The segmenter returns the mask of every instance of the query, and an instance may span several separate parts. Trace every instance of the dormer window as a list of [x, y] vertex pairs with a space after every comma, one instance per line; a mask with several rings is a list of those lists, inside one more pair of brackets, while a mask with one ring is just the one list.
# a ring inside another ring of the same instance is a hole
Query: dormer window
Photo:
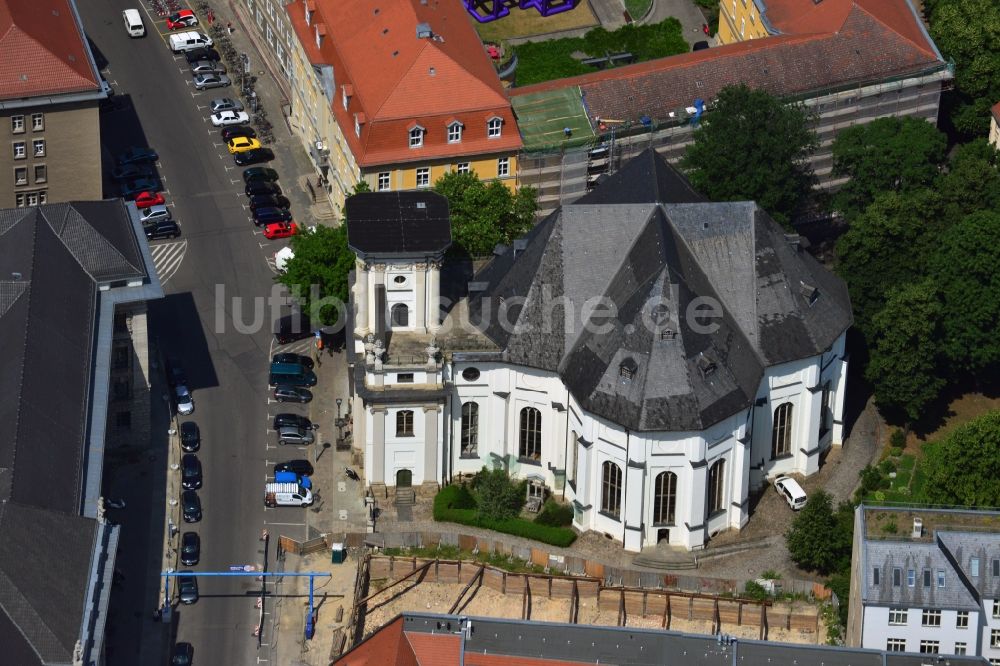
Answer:
[[663, 329], [660, 333], [660, 337], [661, 341], [674, 341], [676, 338], [676, 331], [669, 329]]
[[448, 143], [457, 143], [461, 141], [463, 128], [462, 124], [457, 121], [452, 121], [447, 128], [447, 139]]
[[494, 116], [489, 119], [487, 123], [487, 134], [488, 138], [498, 138], [501, 136], [502, 128], [502, 118]]
[[326, 30], [325, 25], [320, 23], [315, 26], [315, 39], [317, 48], [321, 48], [323, 40], [326, 34]]
[[423, 127], [416, 125], [409, 129], [409, 147], [412, 148], [421, 147], [423, 144], [425, 131]]
[[356, 136], [360, 138], [361, 126], [362, 122], [361, 115], [356, 113], [354, 116], [354, 128]]
[[817, 288], [804, 282], [800, 281], [800, 292], [807, 300], [810, 306], [814, 304], [820, 298], [820, 293]]
[[697, 364], [703, 378], [707, 378], [715, 373], [717, 369], [716, 363], [710, 358], [700, 353], [697, 360]]
[[627, 358], [619, 365], [619, 377], [625, 380], [633, 380], [638, 368], [636, 362], [631, 358]]
[[351, 85], [346, 85], [346, 84], [342, 86], [342, 102], [344, 110], [348, 110], [349, 102], [353, 94], [353, 90]]

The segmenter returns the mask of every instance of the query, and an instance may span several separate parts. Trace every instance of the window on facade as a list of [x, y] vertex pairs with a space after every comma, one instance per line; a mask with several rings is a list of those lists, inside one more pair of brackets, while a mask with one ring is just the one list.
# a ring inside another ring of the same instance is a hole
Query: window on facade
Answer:
[[414, 373], [397, 373], [396, 378], [397, 383], [414, 383]]
[[28, 183], [27, 174], [27, 167], [15, 167], [14, 171], [15, 185], [24, 185]]
[[893, 578], [893, 586], [897, 587], [901, 586], [902, 582], [902, 572], [901, 568], [895, 567], [892, 572]]
[[388, 191], [390, 188], [390, 172], [379, 172], [377, 178], [377, 191]]
[[19, 133], [24, 132], [25, 128], [25, 119], [23, 115], [15, 115], [11, 117], [11, 131], [14, 133]]
[[26, 159], [26, 143], [22, 141], [12, 143], [13, 155], [14, 159]]
[[992, 629], [991, 631], [990, 644], [991, 648], [1000, 648], [1000, 630]]
[[456, 143], [461, 141], [462, 135], [462, 123], [454, 122], [447, 127], [447, 139], [448, 143]]
[[413, 422], [414, 412], [411, 410], [399, 410], [396, 415], [396, 436], [401, 437], [410, 437], [414, 435], [413, 426]]
[[886, 645], [886, 651], [893, 652], [901, 652], [905, 651], [906, 647], [906, 643], [905, 639], [889, 638]]
[[823, 385], [821, 401], [821, 407], [819, 435], [821, 438], [832, 428], [833, 412], [830, 402], [831, 396], [831, 386], [829, 381]]
[[724, 510], [724, 490], [725, 468], [725, 461], [721, 459], [713, 464], [709, 470], [708, 475], [708, 499], [707, 497], [708, 510], [710, 515]]
[[746, 21], [745, 17], [741, 19], [740, 34], [741, 38], [745, 36], [745, 29]]
[[39, 156], [43, 156], [46, 154], [45, 143], [45, 139], [36, 139], [32, 141], [33, 145], [33, 155], [37, 157]]
[[927, 640], [921, 640], [919, 652], [923, 654], [935, 654], [939, 653], [939, 641]]
[[541, 414], [539, 410], [533, 407], [523, 407], [520, 412], [519, 447], [519, 458], [539, 461], [541, 450]]
[[995, 619], [1000, 619], [1000, 600], [994, 600], [992, 606], [992, 617]]
[[991, 658], [989, 661], [990, 666], [1000, 666], [1000, 659], [996, 658]]
[[467, 402], [462, 405], [461, 414], [461, 455], [466, 456], [476, 456], [478, 447], [478, 403], [474, 402]]
[[47, 181], [47, 169], [46, 165], [34, 165], [34, 183], [43, 183]]
[[31, 207], [45, 204], [47, 201], [47, 191], [41, 190], [42, 191], [22, 192], [15, 193], [15, 202], [17, 207]]
[[502, 126], [502, 120], [499, 118], [490, 118], [487, 124], [487, 134], [488, 138], [497, 138], [501, 136]]
[[602, 482], [601, 511], [616, 518], [620, 518], [621, 498], [622, 474], [621, 468], [618, 465], [611, 461], [605, 461], [602, 466]]
[[416, 187], [430, 187], [430, 167], [422, 167], [416, 169]]
[[922, 626], [927, 627], [939, 627], [941, 624], [941, 611], [938, 609], [923, 609], [922, 614]]
[[876, 566], [873, 570], [873, 586], [880, 586], [880, 568]]
[[889, 613], [889, 625], [905, 625], [907, 622], [907, 609], [903, 608], [890, 608]]
[[980, 560], [977, 556], [970, 559], [970, 575], [974, 577], [979, 577], [980, 573]]
[[968, 611], [957, 611], [956, 618], [956, 628], [963, 629], [968, 628], [969, 619], [969, 615]]
[[937, 588], [941, 588], [945, 587], [945, 571], [942, 569], [937, 569]]
[[732, 5], [732, 9], [731, 13], [734, 20], [735, 20], [736, 16], [736, 11], [737, 7], [736, 4], [736, 0], [733, 0]]
[[391, 325], [394, 327], [399, 327], [404, 328], [409, 326], [408, 322], [409, 316], [409, 309], [407, 305], [398, 302], [397, 304], [393, 306], [390, 313], [391, 317]]
[[783, 403], [776, 408], [773, 414], [772, 437], [772, 459], [776, 459], [790, 455], [791, 451], [792, 417], [793, 411], [793, 407], [792, 403]]
[[928, 569], [923, 569], [923, 587], [931, 587], [931, 571]]
[[914, 569], [907, 569], [907, 587], [914, 587], [916, 580], [916, 573]]
[[417, 126], [409, 130], [409, 145], [411, 148], [423, 146], [424, 136], [424, 128]]
[[457, 172], [461, 174], [465, 174], [471, 171], [469, 162], [463, 162], [457, 164]]
[[955, 642], [954, 655], [967, 655], [967, 643], [963, 642]]
[[578, 459], [578, 449], [579, 445], [578, 436], [575, 431], [571, 431], [570, 440], [568, 444], [569, 454], [569, 459], [567, 465], [567, 480], [571, 487], [576, 490], [577, 469]]
[[1000, 559], [993, 559], [991, 564], [992, 572], [992, 576], [1000, 576]]
[[671, 472], [662, 472], [656, 476], [654, 483], [653, 516], [653, 523], [659, 525], [673, 525], [675, 521], [676, 495], [677, 489], [677, 475]]
[[510, 172], [509, 169], [509, 157], [503, 157], [498, 159], [497, 166], [497, 173], [498, 177], [508, 177]]

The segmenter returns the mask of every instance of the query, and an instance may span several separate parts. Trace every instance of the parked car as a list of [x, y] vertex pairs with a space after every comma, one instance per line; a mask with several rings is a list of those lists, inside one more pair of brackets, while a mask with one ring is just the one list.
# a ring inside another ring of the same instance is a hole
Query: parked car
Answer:
[[257, 136], [256, 132], [253, 128], [242, 125], [237, 126], [232, 126], [224, 128], [220, 133], [223, 140], [228, 142], [232, 138], [238, 136], [244, 136], [252, 138], [256, 138]]
[[314, 439], [313, 431], [302, 428], [293, 426], [284, 426], [278, 429], [278, 443], [284, 445], [288, 444], [293, 445], [308, 445], [313, 443]]
[[201, 47], [185, 52], [185, 57], [188, 63], [192, 63], [204, 60], [220, 61], [221, 57], [217, 50], [211, 47]]
[[277, 342], [283, 345], [303, 339], [313, 337], [313, 329], [309, 318], [302, 313], [283, 316], [276, 320], [274, 324], [274, 335]]
[[269, 240], [275, 240], [287, 238], [296, 235], [298, 231], [298, 225], [294, 222], [276, 222], [265, 225], [263, 233], [264, 237]]
[[204, 60], [193, 63], [189, 63], [189, 67], [192, 74], [226, 74], [227, 72], [225, 65], [217, 61]]
[[194, 566], [198, 564], [200, 559], [200, 538], [199, 533], [188, 531], [183, 533], [181, 541], [181, 563], [185, 566]]
[[187, 415], [193, 413], [194, 409], [193, 397], [187, 387], [183, 385], [179, 385], [175, 387], [175, 401], [178, 414]]
[[184, 642], [180, 642], [175, 645], [172, 653], [171, 666], [192, 666], [193, 662], [193, 647], [190, 643]]
[[134, 202], [138, 208], [146, 208], [157, 205], [161, 205], [165, 203], [165, 200], [162, 194], [154, 192], [141, 192], [135, 197]]
[[185, 522], [192, 523], [199, 522], [202, 518], [202, 509], [200, 499], [196, 491], [192, 490], [187, 490], [182, 493], [182, 504], [183, 518]]
[[156, 177], [156, 170], [154, 166], [146, 164], [135, 163], [131, 163], [116, 167], [111, 170], [111, 179], [118, 181], [132, 180], [140, 178], [151, 178]]
[[249, 121], [249, 115], [244, 111], [224, 111], [209, 116], [213, 125], [219, 127], [244, 124]]
[[314, 472], [313, 465], [307, 460], [301, 459], [297, 459], [274, 464], [274, 470], [275, 474], [282, 472], [292, 472], [300, 476], [312, 476]]
[[125, 182], [120, 185], [121, 194], [125, 198], [132, 199], [139, 194], [145, 192], [158, 192], [162, 190], [162, 185], [158, 178], [141, 178]]
[[257, 208], [252, 211], [252, 215], [257, 226], [268, 224], [275, 222], [285, 222], [292, 221], [292, 215], [289, 210], [280, 208]]
[[183, 451], [188, 452], [194, 452], [200, 449], [200, 428], [194, 421], [185, 421], [180, 424], [180, 445]]
[[278, 184], [264, 181], [251, 181], [245, 185], [245, 192], [247, 196], [264, 195], [281, 195], [282, 193], [280, 186]]
[[120, 166], [137, 163], [154, 162], [158, 160], [158, 155], [155, 150], [147, 147], [131, 147], [114, 158], [116, 163]]
[[251, 210], [264, 207], [289, 208], [290, 202], [286, 197], [278, 195], [256, 195], [248, 198], [248, 205]]
[[202, 469], [200, 461], [196, 455], [192, 453], [187, 453], [182, 456], [181, 466], [182, 488], [189, 490], [196, 490], [202, 487], [203, 482]]
[[167, 16], [166, 23], [168, 30], [172, 30], [181, 29], [198, 25], [198, 20], [193, 11], [189, 9], [184, 9]]
[[272, 355], [271, 363], [292, 363], [299, 364], [309, 369], [314, 369], [314, 362], [312, 358], [308, 356], [294, 353], [285, 352]]
[[267, 162], [274, 160], [274, 153], [270, 149], [261, 147], [240, 153], [234, 154], [234, 161], [237, 166], [245, 166]]
[[805, 492], [795, 479], [784, 475], [778, 475], [774, 480], [774, 486], [776, 490], [785, 500], [793, 510], [800, 510], [807, 504], [807, 496]]
[[144, 225], [143, 229], [148, 240], [158, 240], [170, 238], [178, 238], [181, 234], [179, 225], [175, 220], [169, 219], [161, 219]]
[[[199, 598], [197, 579], [194, 575], [178, 575], [177, 582], [180, 602], [187, 605], [196, 603]], [[190, 571], [181, 571], [180, 574], [194, 574]]]
[[209, 105], [210, 110], [214, 113], [231, 110], [234, 111], [240, 111], [244, 110], [244, 106], [241, 101], [228, 98], [218, 98], [212, 100]]
[[249, 151], [250, 150], [259, 149], [261, 145], [258, 139], [246, 137], [234, 137], [227, 142], [227, 147], [231, 155], [232, 154]]
[[272, 429], [279, 430], [283, 427], [289, 426], [296, 427], [305, 430], [310, 430], [314, 429], [314, 425], [309, 418], [301, 415], [290, 413], [279, 413], [273, 418]]
[[710, 48], [709, 42], [705, 40], [695, 42], [692, 48], [692, 51], [696, 51], [703, 50]]
[[290, 402], [297, 402], [302, 404], [309, 403], [312, 399], [312, 392], [306, 388], [282, 385], [274, 387], [273, 396], [276, 401], [281, 403]]
[[140, 221], [143, 225], [150, 224], [154, 222], [171, 218], [171, 214], [168, 208], [162, 204], [138, 209]]
[[[194, 76], [193, 80], [195, 87], [199, 90], [204, 90], [214, 88], [230, 86], [231, 82], [227, 75], [216, 73], [201, 73]], [[213, 115], [213, 124], [215, 124], [215, 115]], [[236, 121], [240, 123], [245, 121]]]
[[246, 183], [252, 180], [259, 180], [271, 182], [279, 180], [279, 173], [273, 169], [265, 167], [255, 167], [242, 170], [243, 181]]

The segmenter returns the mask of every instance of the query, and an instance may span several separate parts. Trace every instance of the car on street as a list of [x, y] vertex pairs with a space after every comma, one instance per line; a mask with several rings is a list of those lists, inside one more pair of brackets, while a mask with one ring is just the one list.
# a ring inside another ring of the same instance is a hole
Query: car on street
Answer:
[[283, 427], [288, 426], [298, 427], [304, 430], [310, 430], [314, 429], [314, 425], [308, 417], [291, 413], [280, 413], [275, 415], [272, 425], [273, 430], [279, 430]]
[[181, 415], [188, 415], [194, 412], [194, 402], [190, 392], [185, 385], [179, 385], [174, 388], [175, 396], [175, 401], [177, 413]]
[[131, 147], [116, 156], [115, 160], [117, 165], [122, 166], [130, 164], [149, 162], [154, 162], [159, 159], [156, 151], [150, 148], [138, 147]]
[[269, 240], [277, 240], [291, 237], [297, 234], [298, 230], [298, 226], [295, 222], [290, 221], [286, 222], [277, 222], [266, 224], [263, 233], [264, 237]]
[[234, 111], [240, 111], [244, 110], [244, 106], [241, 101], [228, 98], [218, 98], [212, 100], [209, 104], [210, 110], [214, 113], [231, 110]]
[[308, 317], [301, 312], [297, 314], [291, 314], [283, 316], [275, 320], [273, 331], [274, 331], [275, 340], [280, 344], [285, 345], [306, 338], [310, 338], [314, 336], [312, 325]]
[[171, 666], [193, 666], [193, 656], [194, 650], [192, 644], [185, 642], [180, 642], [175, 645], [173, 649], [171, 661]]
[[280, 472], [292, 472], [299, 476], [312, 476], [314, 472], [313, 465], [307, 460], [301, 459], [297, 459], [274, 464], [274, 471], [276, 474]]
[[246, 183], [252, 180], [259, 180], [271, 182], [278, 181], [279, 179], [279, 173], [273, 169], [266, 167], [254, 167], [254, 168], [243, 169], [242, 176], [245, 184]]
[[272, 355], [271, 363], [289, 363], [301, 365], [308, 369], [312, 370], [314, 367], [314, 362], [312, 358], [308, 356], [300, 354], [285, 352]]
[[261, 147], [234, 155], [234, 161], [237, 166], [245, 166], [267, 162], [274, 160], [274, 153], [270, 149]]
[[198, 564], [200, 560], [200, 537], [198, 533], [188, 531], [183, 533], [181, 541], [181, 563], [185, 566], [194, 566]]
[[281, 403], [290, 402], [295, 402], [303, 404], [308, 403], [312, 400], [312, 392], [305, 388], [284, 385], [274, 387], [273, 396], [276, 401]]
[[190, 421], [185, 421], [180, 424], [180, 445], [183, 451], [188, 452], [194, 452], [200, 450], [200, 429], [196, 422]]
[[111, 170], [111, 176], [113, 180], [120, 181], [131, 180], [139, 178], [151, 178], [156, 176], [156, 170], [154, 166], [147, 164], [131, 163], [116, 167]]
[[131, 199], [143, 192], [158, 192], [162, 190], [162, 184], [158, 178], [140, 178], [138, 179], [124, 182], [120, 186], [121, 193], [124, 198]]
[[144, 225], [152, 223], [161, 220], [171, 219], [171, 214], [168, 208], [162, 204], [143, 208], [139, 208], [140, 222]]
[[314, 440], [314, 435], [312, 430], [294, 426], [284, 426], [278, 429], [278, 443], [282, 445], [305, 445], [312, 444]]
[[148, 240], [158, 240], [170, 238], [176, 238], [180, 236], [181, 232], [179, 224], [174, 219], [162, 219], [154, 221], [143, 226], [144, 232]]
[[290, 202], [286, 197], [278, 195], [257, 195], [248, 198], [248, 205], [251, 210], [264, 207], [289, 208]]
[[181, 603], [188, 605], [196, 603], [199, 598], [197, 579], [194, 575], [183, 575], [184, 574], [193, 574], [193, 572], [186, 570], [179, 572], [181, 575], [177, 576], [177, 586]]
[[165, 200], [162, 194], [154, 192], [141, 192], [135, 197], [134, 202], [138, 208], [146, 208], [157, 205], [161, 205], [165, 203]]
[[169, 15], [166, 20], [167, 30], [175, 30], [198, 25], [198, 19], [192, 10], [188, 9], [184, 9]]
[[[226, 75], [218, 73], [212, 73], [201, 73], [194, 76], [193, 80], [195, 87], [199, 90], [204, 90], [214, 88], [230, 86], [231, 81]], [[213, 124], [215, 124], [215, 115], [213, 115]], [[241, 120], [237, 122], [245, 122], [245, 120]]]
[[227, 141], [236, 136], [244, 136], [252, 138], [256, 138], [257, 136], [256, 132], [253, 128], [242, 125], [237, 126], [232, 126], [224, 128], [220, 133], [223, 140]]
[[227, 72], [225, 65], [220, 62], [206, 60], [193, 63], [190, 63], [189, 67], [192, 74], [214, 73], [215, 74], [226, 74]]
[[244, 111], [223, 111], [210, 116], [211, 121], [214, 126], [219, 127], [234, 125], [239, 125], [249, 121], [249, 115]]
[[227, 142], [227, 147], [231, 155], [232, 154], [257, 149], [261, 147], [261, 145], [258, 139], [245, 137], [234, 137]]
[[204, 60], [220, 61], [221, 57], [217, 50], [211, 47], [199, 47], [186, 52], [185, 53], [185, 58], [188, 63], [192, 63]]
[[187, 453], [182, 456], [181, 466], [182, 486], [185, 490], [196, 490], [202, 487], [203, 482], [202, 467], [200, 461], [196, 455], [192, 453]]
[[254, 180], [246, 184], [245, 189], [246, 196], [265, 195], [281, 195], [282, 193], [280, 186], [276, 183]]
[[281, 208], [269, 208], [263, 207], [252, 210], [255, 225], [259, 226], [269, 224], [275, 222], [288, 222], [292, 221], [292, 215], [289, 210]]
[[182, 506], [183, 518], [185, 522], [192, 523], [199, 522], [202, 518], [202, 509], [200, 499], [196, 491], [192, 490], [187, 490], [182, 493]]

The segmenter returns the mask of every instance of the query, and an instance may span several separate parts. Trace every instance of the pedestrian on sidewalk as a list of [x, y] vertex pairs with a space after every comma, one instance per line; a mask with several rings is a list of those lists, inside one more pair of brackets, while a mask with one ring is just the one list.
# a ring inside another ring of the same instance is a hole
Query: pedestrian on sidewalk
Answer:
[[209, 25], [213, 25], [212, 24], [214, 20], [214, 13], [210, 8], [207, 12], [207, 21]]
[[227, 28], [229, 35], [233, 34], [234, 30], [233, 25], [232, 27], [232, 22], [227, 22]]

